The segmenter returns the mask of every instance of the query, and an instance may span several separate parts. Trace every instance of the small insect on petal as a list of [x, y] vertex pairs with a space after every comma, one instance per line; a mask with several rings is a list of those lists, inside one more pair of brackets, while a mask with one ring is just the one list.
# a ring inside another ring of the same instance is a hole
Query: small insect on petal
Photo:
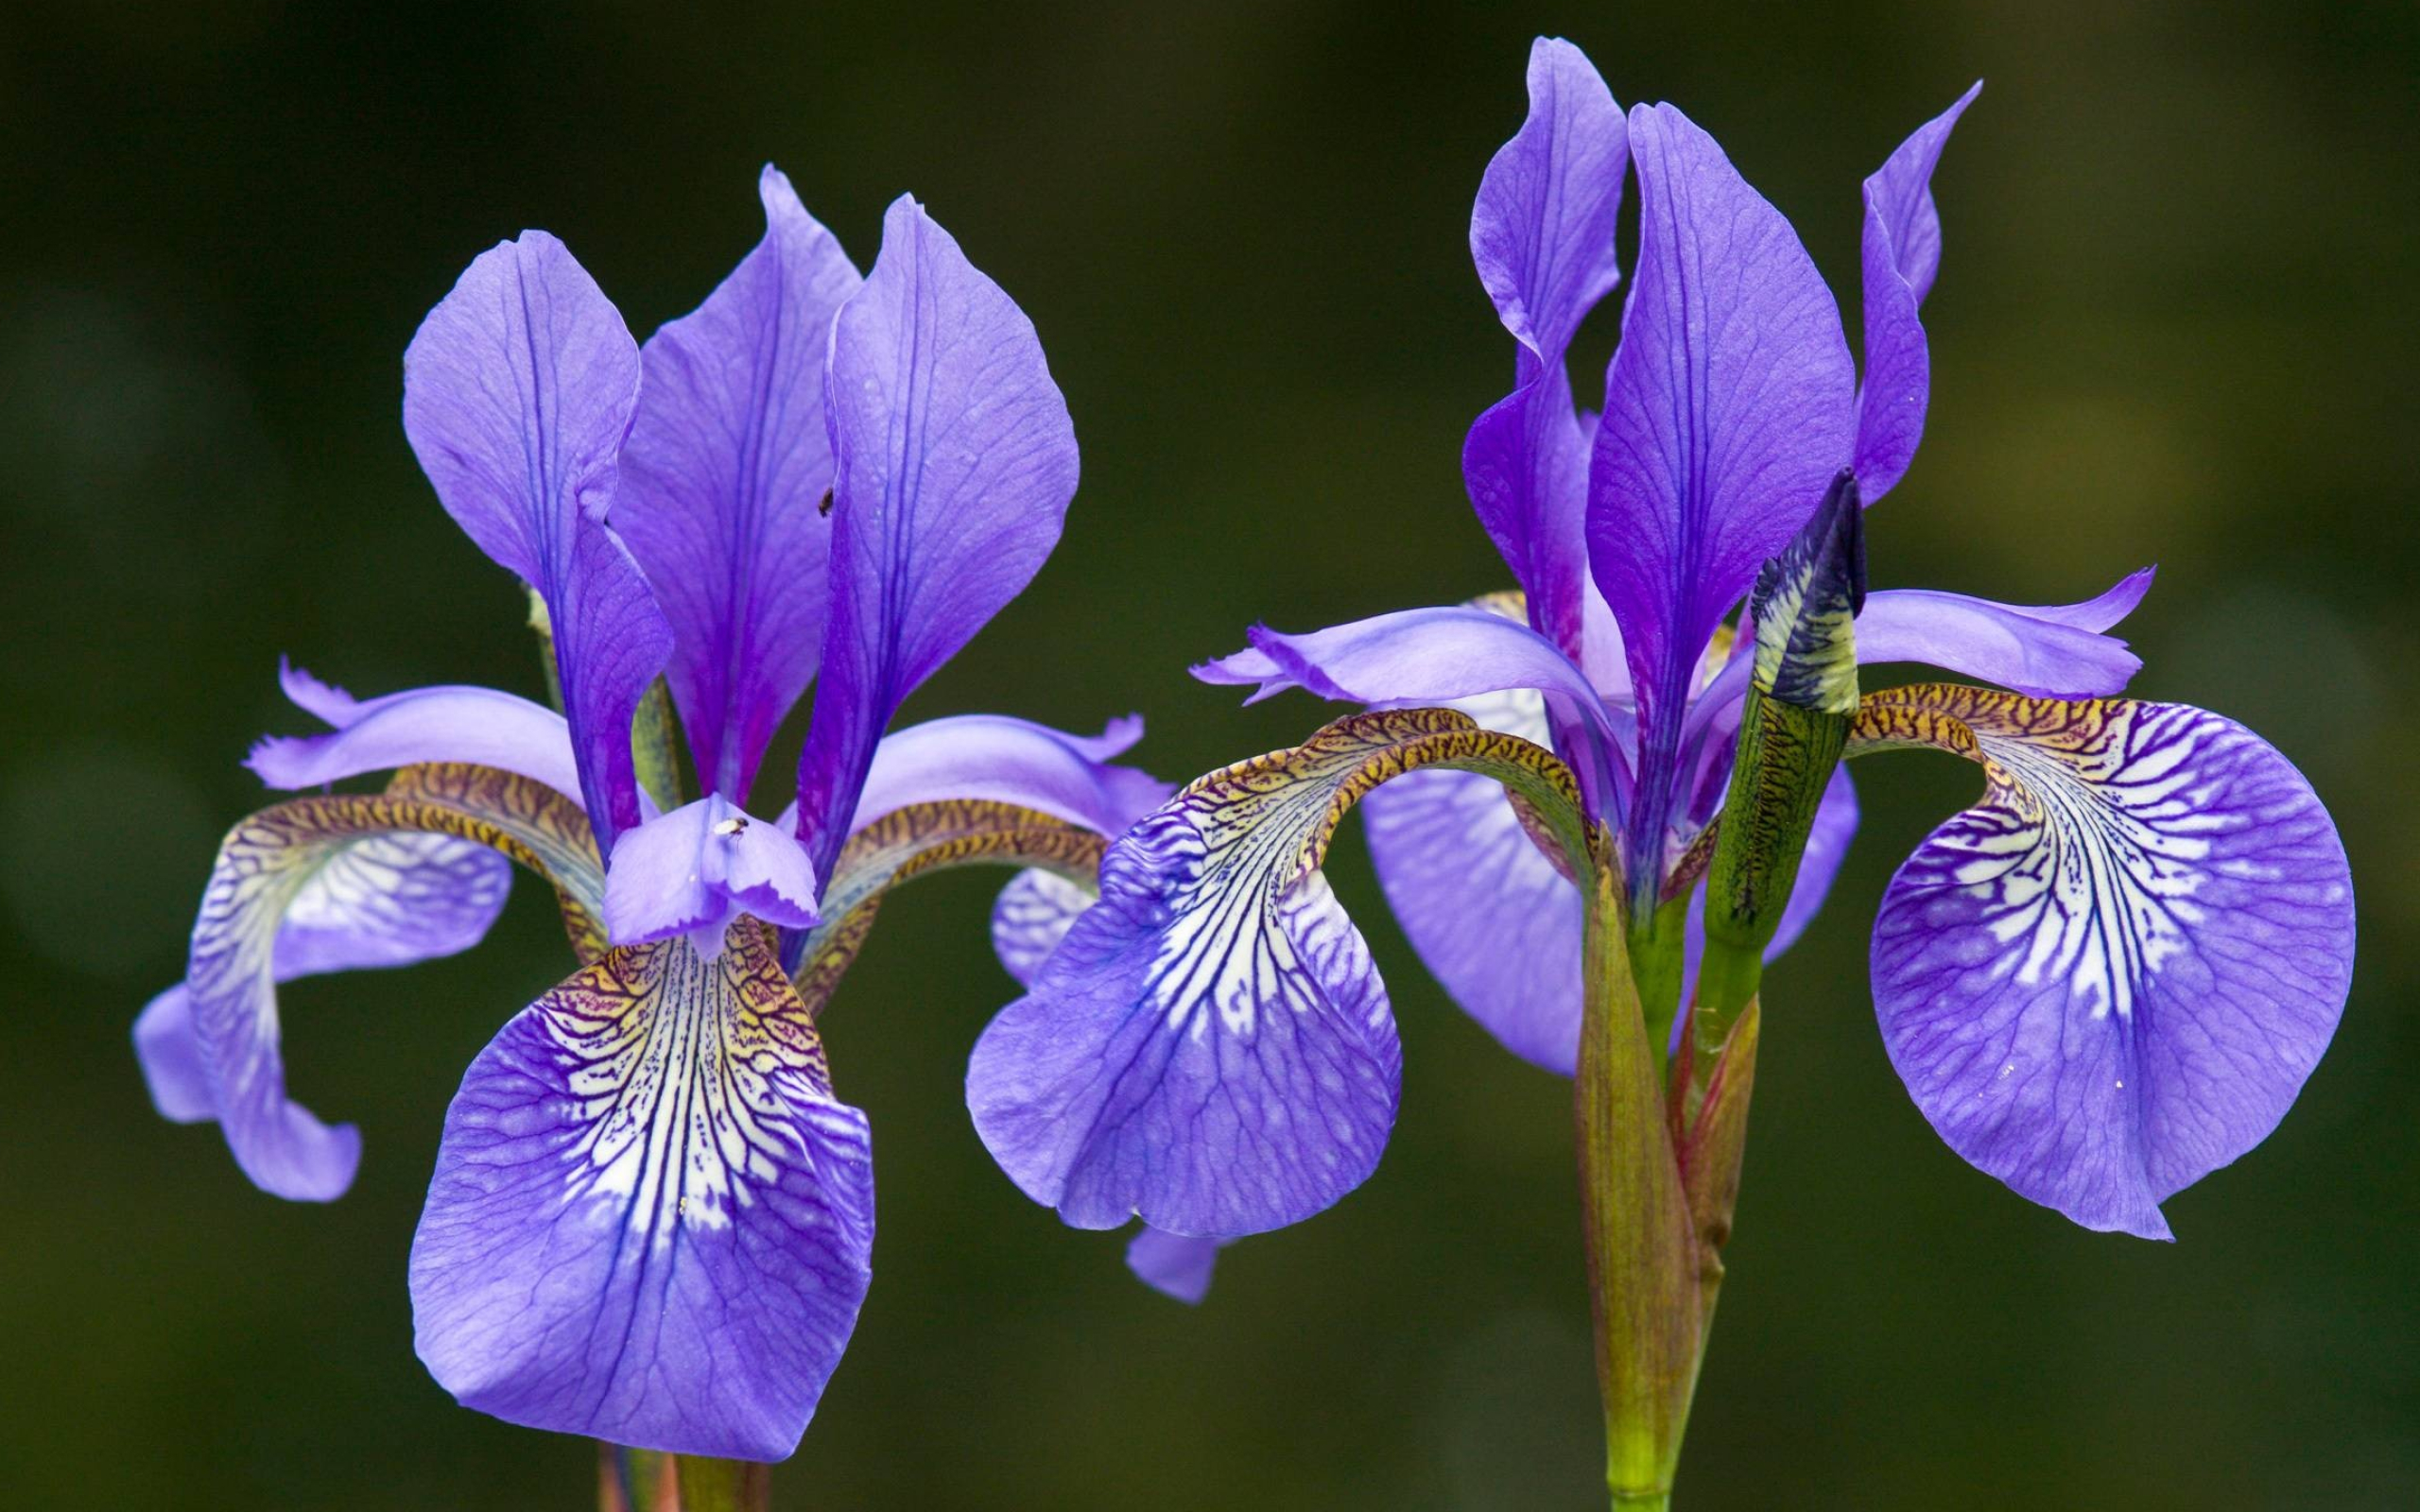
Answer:
[[744, 833], [749, 827], [749, 819], [743, 815], [733, 815], [718, 821], [711, 827], [711, 833], [718, 836], [729, 837]]

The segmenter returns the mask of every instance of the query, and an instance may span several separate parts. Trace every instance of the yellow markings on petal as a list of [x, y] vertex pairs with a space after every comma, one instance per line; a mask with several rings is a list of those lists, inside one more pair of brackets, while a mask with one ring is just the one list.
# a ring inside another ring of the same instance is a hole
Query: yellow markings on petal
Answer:
[[496, 769], [460, 764], [431, 764], [404, 768], [395, 774], [384, 795], [345, 797], [376, 806], [363, 812], [366, 819], [385, 816], [392, 827], [453, 834], [484, 844], [538, 873], [556, 889], [567, 935], [583, 963], [600, 957], [610, 944], [600, 921], [604, 885], [603, 867], [586, 816], [577, 802], [541, 782]]

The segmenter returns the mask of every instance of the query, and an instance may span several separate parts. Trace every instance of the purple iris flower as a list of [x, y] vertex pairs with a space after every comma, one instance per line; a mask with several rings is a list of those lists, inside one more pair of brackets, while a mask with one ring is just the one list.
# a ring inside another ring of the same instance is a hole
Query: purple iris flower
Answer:
[[[472, 1064], [452, 1105], [409, 1266], [419, 1355], [462, 1402], [513, 1422], [684, 1454], [770, 1460], [792, 1452], [847, 1342], [869, 1281], [873, 1213], [867, 1119], [835, 1093], [815, 1018], [891, 882], [962, 858], [1017, 861], [1088, 880], [1102, 842], [1169, 790], [1115, 759], [1142, 733], [1133, 718], [1084, 738], [1003, 716], [955, 716], [884, 734], [899, 704], [1028, 584], [1055, 544], [1079, 475], [1071, 421], [1029, 320], [910, 198], [889, 208], [879, 258], [864, 277], [769, 166], [765, 238], [700, 308], [638, 347], [603, 294], [557, 239], [533, 232], [481, 255], [424, 323], [406, 358], [407, 436], [447, 511], [543, 605], [562, 713], [491, 689], [438, 686], [361, 701], [289, 668], [285, 688], [329, 733], [263, 741], [250, 764], [273, 787], [298, 789], [394, 770], [384, 793], [307, 796], [254, 815], [229, 835], [204, 899], [185, 980], [145, 1010], [135, 1040], [160, 1110], [177, 1120], [216, 1119], [248, 1177], [278, 1196], [325, 1201], [348, 1188], [360, 1142], [286, 1097], [274, 983], [308, 973], [421, 961], [475, 944], [498, 913], [515, 859], [554, 884], [582, 968], [510, 1021]], [[821, 673], [792, 816], [769, 823], [745, 810], [768, 741]], [[670, 746], [635, 718], [661, 674], [705, 794], [678, 804]]]
[[[1725, 621], [1838, 481], [1872, 505], [1903, 477], [1919, 441], [1930, 382], [1920, 304], [1935, 280], [1942, 237], [1928, 180], [1972, 91], [1904, 142], [1863, 185], [1861, 379], [1832, 297], [1787, 220], [1743, 180], [1710, 136], [1668, 104], [1621, 110], [1578, 48], [1542, 39], [1529, 61], [1530, 116], [1484, 174], [1470, 233], [1480, 280], [1515, 343], [1514, 387], [1473, 424], [1462, 452], [1470, 499], [1522, 593], [1290, 635], [1265, 630], [1198, 676], [1391, 710], [1450, 703], [1489, 730], [1552, 745], [1622, 876], [1632, 925], [1686, 904], [1724, 796], [1753, 658]], [[1932, 833], [1893, 880], [1874, 933], [1874, 990], [1887, 1048], [1920, 1109], [1964, 1159], [2087, 1227], [2167, 1238], [2160, 1200], [2256, 1144], [2279, 1120], [2329, 1040], [2348, 987], [2354, 936], [2349, 871], [2330, 820], [2302, 776], [2248, 730], [2203, 710], [2115, 698], [2140, 664], [2109, 631], [2149, 590], [2148, 570], [2081, 604], [2031, 609], [1935, 591], [1874, 591], [1854, 626], [1858, 661], [1926, 663], [2014, 692], [1929, 683], [1867, 696], [1849, 753], [1912, 745], [1951, 750], [1984, 765], [1982, 800]], [[1568, 1074], [1582, 1027], [1583, 900], [1538, 816], [1485, 774], [1421, 770], [1347, 720], [1301, 747], [1201, 778], [1109, 849], [1100, 897], [984, 1036], [970, 1064], [969, 1103], [986, 1144], [1023, 1190], [1079, 1228], [1142, 1220], [1199, 1243], [1173, 1257], [1156, 1238], [1139, 1268], [1167, 1274], [1208, 1258], [1201, 1244], [1284, 1226], [1335, 1203], [1373, 1170], [1396, 1115], [1400, 1047], [1372, 955], [1318, 869], [1340, 814], [1365, 793], [1382, 887], [1421, 957], [1460, 1004], [1517, 1055]], [[1616, 283], [1615, 223], [1626, 172], [1640, 184], [1640, 245], [1599, 414], [1576, 405], [1564, 361], [1575, 329]], [[1770, 954], [1785, 950], [1820, 906], [1857, 824], [1854, 789], [1834, 774]], [[1414, 732], [1450, 765], [1452, 728]]]

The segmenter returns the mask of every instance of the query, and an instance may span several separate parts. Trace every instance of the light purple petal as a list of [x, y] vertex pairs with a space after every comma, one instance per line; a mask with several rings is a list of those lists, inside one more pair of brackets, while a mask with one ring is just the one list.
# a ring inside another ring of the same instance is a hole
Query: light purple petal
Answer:
[[832, 317], [862, 281], [833, 236], [808, 215], [785, 176], [769, 164], [759, 179], [768, 229], [763, 239], [696, 312], [661, 328], [643, 349], [644, 380], [611, 519], [646, 572], [674, 634], [668, 679], [702, 784], [744, 802], [766, 743], [813, 679], [821, 652], [827, 602], [830, 520], [821, 507], [834, 478], [824, 411], [825, 363]]
[[782, 827], [752, 819], [717, 793], [710, 795], [625, 833], [615, 846], [607, 873], [604, 919], [614, 942], [628, 946], [679, 935], [688, 936], [700, 955], [710, 961], [719, 955], [729, 925], [743, 913], [785, 928], [811, 928], [818, 920], [816, 878], [803, 847]]
[[1936, 829], [1894, 876], [1876, 922], [1871, 956], [1878, 1018], [1893, 1062], [1934, 1129], [1966, 1160], [2088, 1228], [2168, 1238], [2159, 1201], [2258, 1144], [2283, 1115], [2332, 1037], [2350, 981], [2355, 926], [2349, 870], [2332, 822], [2306, 782], [2278, 753], [2238, 724], [2194, 708], [2157, 703], [2027, 701], [1974, 689], [1912, 690], [1910, 703], [1944, 706], [1974, 730], [1991, 782], [1982, 802]]
[[1625, 120], [1602, 81], [1580, 49], [1559, 40], [1538, 39], [1528, 64], [1530, 116], [1489, 163], [1475, 205], [1470, 235], [1474, 263], [1503, 324], [1519, 344], [1515, 390], [1474, 423], [1462, 455], [1473, 507], [1526, 592], [1532, 625], [1571, 655], [1580, 651], [1585, 558], [1586, 449], [1569, 388], [1564, 357], [1577, 325], [1616, 283], [1615, 231], [1627, 157]]
[[616, 486], [618, 455], [631, 424], [640, 381], [639, 352], [615, 310], [559, 240], [531, 231], [481, 255], [425, 319], [406, 354], [405, 425], [414, 450], [445, 507], [483, 551], [535, 588], [549, 610], [557, 665], [583, 799], [603, 849], [641, 818], [630, 726], [638, 702], [670, 651], [671, 634], [630, 553], [604, 524]]
[[136, 1020], [132, 1036], [139, 1064], [157, 1112], [176, 1123], [207, 1122], [216, 1117], [216, 1102], [206, 1063], [192, 1024], [189, 993], [182, 982], [153, 997]]
[[1956, 121], [1981, 90], [1979, 81], [1943, 113], [1916, 130], [1865, 183], [1861, 248], [1865, 373], [1859, 396], [1855, 467], [1862, 498], [1869, 507], [1903, 478], [1922, 436], [1929, 388], [1928, 349], [1918, 310], [1933, 281], [1940, 260], [1941, 230], [1928, 181]]
[[566, 721], [551, 710], [505, 692], [472, 686], [440, 686], [406, 691], [366, 701], [357, 701], [293, 668], [285, 674], [287, 691], [297, 703], [337, 727], [336, 733], [300, 737], [267, 736], [255, 745], [246, 763], [268, 786], [289, 790], [319, 786], [356, 776], [426, 763], [464, 763], [515, 772], [578, 799], [580, 786]]
[[1109, 763], [1142, 737], [1139, 715], [1113, 721], [1099, 736], [1077, 736], [1022, 719], [997, 715], [960, 715], [928, 721], [895, 731], [880, 741], [851, 823], [852, 833], [890, 812], [916, 803], [968, 799], [1005, 802], [1038, 811], [1113, 836], [1167, 799], [1174, 788], [1139, 769]]
[[834, 1098], [811, 1021], [773, 958], [768, 933], [750, 928], [712, 965], [678, 940], [616, 950], [519, 1013], [473, 1063], [446, 1117], [438, 1163], [409, 1261], [417, 1349], [435, 1378], [466, 1405], [515, 1423], [683, 1454], [775, 1461], [792, 1452], [847, 1342], [868, 1286], [874, 1211], [865, 1116]]
[[[1750, 584], [1759, 564], [1792, 538], [1851, 453], [1855, 377], [1832, 299], [1788, 222], [1740, 179], [1712, 139], [1668, 105], [1632, 110], [1629, 137], [1641, 185], [1641, 253], [1592, 457], [1587, 529], [1592, 572], [1619, 626], [1637, 694], [1643, 733], [1636, 801], [1626, 817], [1630, 854], [1653, 855], [1673, 802], [1682, 716], [1701, 654], [1717, 625]], [[1640, 868], [1634, 884], [1650, 884], [1653, 868]]]
[[[1498, 782], [1483, 775], [1432, 768], [1407, 774], [1373, 791], [1362, 801], [1368, 839], [1382, 887], [1397, 920], [1425, 966], [1455, 1001], [1513, 1054], [1565, 1076], [1575, 1070], [1582, 1008], [1581, 979], [1583, 910], [1579, 891], [1530, 840]], [[1540, 697], [1524, 690], [1455, 704], [1488, 728], [1544, 744], [1546, 715]]]
[[[1288, 875], [1296, 849], [1286, 833], [1255, 832], [1254, 805], [1184, 795], [1114, 842], [1101, 868], [1101, 902], [1078, 919], [1026, 996], [997, 1015], [977, 1044], [968, 1070], [968, 1105], [985, 1144], [1019, 1188], [1078, 1228], [1117, 1228], [1137, 1212], [1155, 1227], [1228, 1237], [1290, 1224], [1334, 1204], [1374, 1170], [1394, 1119], [1401, 1058], [1384, 990], [1365, 945], [1317, 870]], [[1280, 823], [1315, 819], [1325, 806], [1314, 794], [1276, 817]]]
[[1079, 475], [1073, 427], [1030, 321], [910, 198], [891, 204], [875, 269], [834, 321], [826, 400], [837, 481], [830, 569], [832, 596], [821, 681], [799, 773], [800, 830], [821, 874], [827, 874], [843, 842], [879, 738], [900, 702], [1027, 585], [1055, 544]]
[[2093, 620], [2114, 625], [2148, 588], [2148, 573], [2137, 573], [2094, 601], [2052, 610], [2027, 609], [1961, 594], [1925, 590], [1883, 590], [1871, 593], [1854, 628], [1858, 663], [1919, 662], [2039, 696], [2100, 696], [2120, 692], [2142, 664], [2123, 640], [2100, 633]]
[[1052, 872], [1030, 868], [1017, 873], [996, 898], [991, 917], [991, 935], [996, 957], [1020, 986], [1030, 987], [1038, 971], [1079, 917], [1096, 902], [1093, 892]]
[[[400, 964], [453, 954], [479, 940], [501, 909], [510, 883], [510, 864], [481, 846], [441, 835], [319, 828], [288, 805], [248, 818], [229, 834], [206, 889], [193, 938], [184, 990], [194, 1057], [205, 1070], [211, 1103], [198, 1112], [218, 1116], [239, 1166], [263, 1190], [296, 1200], [330, 1200], [349, 1187], [359, 1156], [359, 1135], [351, 1125], [328, 1126], [286, 1095], [274, 983], [316, 972]], [[182, 1051], [145, 1045], [140, 1028], [137, 1041], [164, 1112], [181, 1117], [158, 1092]], [[154, 1037], [173, 1036], [174, 1012], [156, 1000], [145, 1022]], [[193, 1098], [179, 1095], [184, 1112], [197, 1112]]]
[[1200, 1304], [1211, 1285], [1219, 1251], [1231, 1241], [1181, 1235], [1146, 1226], [1129, 1243], [1126, 1259], [1131, 1271], [1147, 1284], [1171, 1298], [1189, 1304]]

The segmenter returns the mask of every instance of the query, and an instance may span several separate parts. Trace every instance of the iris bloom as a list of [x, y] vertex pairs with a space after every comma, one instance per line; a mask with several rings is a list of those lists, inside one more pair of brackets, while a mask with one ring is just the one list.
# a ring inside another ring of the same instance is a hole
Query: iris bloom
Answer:
[[[863, 278], [774, 169], [765, 170], [766, 236], [705, 303], [638, 348], [614, 307], [559, 241], [533, 232], [481, 255], [424, 323], [406, 358], [406, 431], [442, 504], [475, 542], [543, 605], [562, 713], [490, 689], [439, 686], [361, 701], [289, 669], [286, 692], [331, 732], [262, 742], [250, 764], [273, 787], [299, 789], [393, 770], [384, 793], [306, 796], [253, 815], [228, 835], [203, 901], [185, 980], [145, 1011], [136, 1038], [157, 1103], [173, 1119], [216, 1119], [247, 1176], [278, 1196], [324, 1201], [349, 1186], [360, 1143], [286, 1096], [274, 983], [304, 974], [434, 958], [475, 944], [501, 907], [512, 859], [555, 887], [581, 968], [510, 1021], [472, 1064], [452, 1105], [409, 1266], [419, 1355], [462, 1402], [514, 1422], [683, 1454], [776, 1460], [792, 1452], [847, 1341], [869, 1281], [873, 1212], [867, 1120], [835, 1093], [815, 1018], [893, 881], [962, 859], [1015, 861], [1090, 880], [1102, 841], [1167, 790], [1113, 759], [1141, 733], [1132, 719], [1090, 739], [996, 715], [946, 718], [883, 734], [899, 704], [1028, 583], [1055, 543], [1079, 474], [1071, 422], [1028, 319], [908, 198], [890, 206], [873, 271]], [[769, 823], [743, 809], [770, 735], [821, 673], [791, 814]], [[680, 804], [661, 673], [705, 796]]]
[[[1710, 136], [1668, 104], [1621, 111], [1577, 48], [1543, 40], [1530, 56], [1529, 119], [1487, 168], [1470, 231], [1479, 278], [1515, 344], [1515, 387], [1471, 427], [1462, 454], [1471, 502], [1523, 591], [1517, 598], [1398, 612], [1303, 635], [1267, 632], [1199, 675], [1392, 711], [1342, 719], [1305, 744], [1201, 778], [1109, 848], [1097, 905], [982, 1037], [969, 1073], [977, 1129], [1012, 1180], [1077, 1228], [1145, 1223], [1207, 1244], [1295, 1222], [1338, 1201], [1374, 1169], [1396, 1114], [1400, 1047], [1380, 975], [1318, 868], [1341, 814], [1365, 794], [1383, 888], [1421, 956], [1461, 1005], [1514, 1052], [1567, 1073], [1581, 1055], [1588, 875], [1610, 875], [1651, 1043], [1681, 1003], [1683, 914], [1712, 846], [1754, 659], [1726, 625], [1757, 575], [1832, 497], [1872, 505], [1902, 478], [1917, 448], [1929, 386], [1921, 305], [1942, 246], [1928, 180], [1970, 93], [1896, 149], [1864, 185], [1861, 380], [1831, 296], [1786, 219], [1746, 184]], [[1904, 745], [1949, 750], [1983, 765], [1983, 797], [1926, 839], [1892, 882], [1874, 931], [1873, 987], [1887, 1049], [1920, 1109], [1966, 1160], [2087, 1227], [2167, 1238], [2160, 1201], [2262, 1140], [2326, 1047], [2347, 990], [2354, 938], [2349, 872], [2331, 822], [2302, 776], [2247, 729], [2204, 710], [2115, 698], [2139, 663], [2108, 631], [2148, 590], [2147, 571], [2082, 604], [2029, 609], [1933, 591], [1875, 591], [1854, 625], [1858, 661], [1924, 662], [1996, 687], [1922, 683], [1851, 700], [1850, 754]], [[1627, 167], [1640, 185], [1640, 246], [1599, 415], [1576, 408], [1564, 360], [1575, 328], [1616, 282], [1615, 222]], [[1833, 778], [1772, 948], [1782, 949], [1819, 905], [1857, 820], [1847, 778]], [[1700, 1088], [1633, 1130], [1670, 1125], [1680, 1181], [1690, 1182]], [[1173, 1275], [1172, 1240], [1151, 1239], [1150, 1263]]]

